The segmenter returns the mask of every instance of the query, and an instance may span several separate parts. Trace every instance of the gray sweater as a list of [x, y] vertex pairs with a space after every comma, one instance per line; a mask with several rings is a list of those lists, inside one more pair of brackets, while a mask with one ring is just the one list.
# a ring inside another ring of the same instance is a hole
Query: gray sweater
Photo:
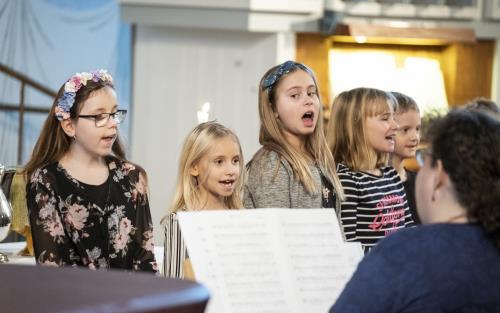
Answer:
[[[314, 194], [310, 195], [300, 181], [294, 178], [293, 172], [289, 163], [283, 158], [279, 161], [279, 155], [273, 151], [269, 151], [264, 157], [253, 161], [251, 170], [244, 188], [244, 204], [245, 208], [322, 208], [321, 183], [321, 178], [319, 169], [314, 166], [309, 166], [314, 179], [317, 191]], [[277, 163], [280, 162], [279, 167], [276, 173]]]

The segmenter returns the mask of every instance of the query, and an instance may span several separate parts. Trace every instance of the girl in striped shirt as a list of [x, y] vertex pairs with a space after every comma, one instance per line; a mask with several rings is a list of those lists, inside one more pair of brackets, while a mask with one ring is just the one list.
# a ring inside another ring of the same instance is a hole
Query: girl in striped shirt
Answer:
[[388, 164], [389, 156], [394, 150], [396, 133], [398, 126], [393, 118], [397, 102], [390, 93], [381, 90], [370, 88], [357, 88], [339, 94], [333, 104], [327, 132], [327, 140], [335, 160], [339, 163], [337, 168], [339, 177], [345, 193], [345, 199], [337, 209], [342, 230], [347, 241], [355, 241], [361, 243], [366, 254], [380, 239], [413, 223], [403, 185], [396, 170]]
[[187, 137], [180, 155], [179, 172], [176, 190], [170, 213], [161, 221], [165, 225], [164, 276], [174, 278], [184, 278], [184, 266], [188, 256], [177, 219], [177, 211], [184, 211], [234, 209], [243, 208], [242, 202], [243, 176], [243, 155], [239, 141], [234, 132], [222, 125], [213, 121], [200, 124], [193, 129]]

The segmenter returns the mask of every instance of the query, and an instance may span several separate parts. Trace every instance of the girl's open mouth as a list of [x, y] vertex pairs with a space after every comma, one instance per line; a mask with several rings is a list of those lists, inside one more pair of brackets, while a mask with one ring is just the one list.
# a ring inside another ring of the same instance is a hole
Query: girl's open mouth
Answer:
[[302, 119], [304, 123], [304, 125], [309, 127], [314, 126], [314, 112], [306, 112], [302, 117]]

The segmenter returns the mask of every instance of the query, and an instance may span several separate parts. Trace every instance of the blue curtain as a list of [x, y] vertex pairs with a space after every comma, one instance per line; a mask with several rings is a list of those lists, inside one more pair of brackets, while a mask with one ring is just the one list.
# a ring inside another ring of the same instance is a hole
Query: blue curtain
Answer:
[[[0, 62], [30, 77], [55, 91], [71, 76], [76, 72], [89, 71], [101, 68], [107, 69], [113, 75], [121, 108], [129, 109], [131, 84], [131, 26], [120, 21], [120, 8], [117, 0], [87, 0], [83, 1], [65, 0], [0, 0]], [[18, 114], [14, 112], [0, 112], [0, 164], [16, 165], [17, 154]], [[25, 124], [22, 163], [27, 161], [46, 115], [26, 114]], [[19, 83], [0, 73], [0, 103], [19, 104]], [[36, 91], [28, 88], [25, 97], [25, 105], [49, 107], [54, 100]], [[125, 122], [121, 127], [121, 134], [128, 138], [129, 123]]]

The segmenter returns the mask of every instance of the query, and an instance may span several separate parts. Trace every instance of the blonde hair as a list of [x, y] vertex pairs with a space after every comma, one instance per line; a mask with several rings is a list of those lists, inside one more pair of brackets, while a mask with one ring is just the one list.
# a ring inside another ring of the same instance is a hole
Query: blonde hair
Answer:
[[[311, 76], [314, 82], [319, 100], [319, 91], [317, 81], [315, 76], [311, 69], [301, 63], [293, 62], [293, 66], [285, 72], [279, 72], [286, 62], [268, 70], [261, 79], [259, 86], [259, 109], [260, 123], [259, 142], [265, 148], [258, 151], [253, 157], [248, 166], [249, 171], [253, 170], [252, 165], [253, 161], [261, 158], [271, 151], [275, 152], [289, 163], [294, 173], [294, 178], [301, 182], [307, 191], [312, 194], [319, 192], [316, 188], [308, 163], [308, 159], [288, 142], [280, 125], [275, 115], [277, 111], [276, 100], [276, 89], [284, 77], [298, 70], [302, 70]], [[320, 105], [318, 121], [312, 134], [306, 136], [305, 149], [311, 155], [326, 177], [333, 185], [337, 195], [340, 199], [344, 198], [343, 190], [337, 175], [335, 163], [333, 158], [328, 148], [324, 133], [322, 106]], [[274, 76], [274, 82], [271, 86], [265, 87], [266, 82]], [[278, 170], [281, 162], [278, 162], [275, 174]]]
[[191, 175], [190, 171], [210, 150], [216, 140], [228, 137], [230, 137], [238, 144], [240, 156], [240, 175], [238, 179], [233, 193], [229, 196], [224, 198], [224, 203], [228, 209], [233, 209], [242, 208], [242, 192], [244, 180], [244, 163], [242, 151], [238, 138], [235, 133], [228, 128], [214, 121], [209, 121], [198, 125], [189, 133], [185, 140], [181, 153], [179, 162], [178, 177], [174, 198], [170, 209], [171, 212], [195, 210], [200, 198], [199, 188], [197, 178]]
[[374, 150], [368, 143], [366, 129], [366, 118], [375, 116], [387, 110], [387, 105], [390, 105], [395, 111], [397, 106], [397, 101], [391, 93], [372, 88], [356, 88], [351, 90], [340, 93], [334, 100], [327, 130], [327, 137], [328, 145], [335, 159], [346, 164], [350, 168], [355, 171], [366, 170], [388, 165], [390, 153], [381, 153]]

